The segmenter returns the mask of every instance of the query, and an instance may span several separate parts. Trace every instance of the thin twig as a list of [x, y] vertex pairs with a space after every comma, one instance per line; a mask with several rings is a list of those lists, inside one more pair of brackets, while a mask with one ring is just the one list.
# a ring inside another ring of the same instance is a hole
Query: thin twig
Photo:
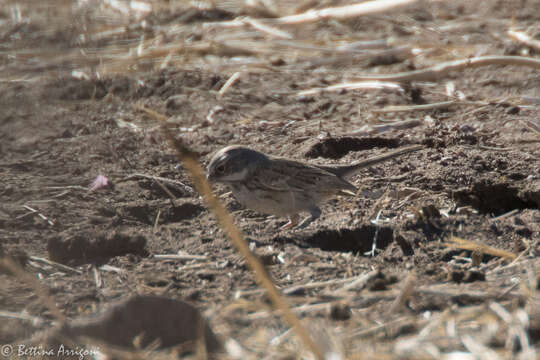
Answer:
[[540, 41], [536, 40], [532, 38], [527, 34], [523, 32], [510, 29], [507, 33], [509, 37], [525, 45], [540, 51]]
[[320, 20], [333, 18], [334, 19], [343, 19], [360, 16], [383, 12], [402, 6], [412, 4], [418, 0], [374, 0], [356, 4], [343, 6], [341, 7], [326, 8], [317, 10], [309, 10], [300, 14], [287, 16], [275, 19], [272, 20], [272, 23], [281, 24], [295, 24], [320, 21]]
[[81, 275], [83, 272], [74, 268], [47, 259], [34, 256], [29, 256], [29, 259], [33, 261], [46, 264], [55, 268], [63, 272]]
[[[379, 325], [374, 326], [370, 328], [364, 329], [359, 330], [346, 335], [348, 339], [349, 338], [365, 338], [373, 335], [392, 326], [399, 325], [397, 324], [407, 323], [415, 321], [415, 319], [410, 317], [402, 317]], [[417, 326], [421, 324], [417, 323], [422, 321], [419, 321], [415, 323]], [[428, 322], [424, 319], [423, 322]]]
[[519, 209], [514, 209], [510, 211], [501, 215], [495, 217], [490, 220], [495, 221], [503, 219], [511, 216], [516, 214], [521, 210]]
[[42, 219], [47, 222], [50, 226], [54, 226], [54, 222], [41, 213], [37, 210], [27, 205], [23, 205], [23, 209], [24, 208], [39, 216]]
[[[161, 209], [159, 209], [157, 213], [154, 221], [153, 232], [156, 233], [157, 233], [159, 223], [159, 219], [161, 214]], [[173, 202], [173, 206], [175, 206], [174, 204]]]
[[540, 69], [540, 59], [516, 56], [484, 56], [441, 63], [430, 68], [394, 74], [368, 75], [360, 75], [354, 78], [359, 81], [382, 81], [399, 82], [422, 81], [427, 81], [440, 80], [446, 76], [451, 72], [471, 68], [492, 65], [506, 65], [525, 66]]
[[361, 81], [359, 82], [344, 83], [332, 85], [324, 88], [315, 88], [301, 91], [296, 94], [299, 96], [304, 96], [317, 94], [323, 92], [329, 91], [350, 90], [354, 90], [359, 89], [363, 90], [382, 89], [388, 89], [403, 92], [404, 90], [400, 84], [394, 82], [372, 81]]
[[219, 91], [218, 93], [220, 97], [224, 96], [224, 95], [227, 91], [240, 77], [242, 73], [243, 72], [235, 72], [226, 82]]
[[274, 37], [283, 39], [290, 40], [294, 38], [291, 34], [287, 32], [270, 26], [250, 17], [247, 17], [242, 19], [244, 23], [262, 32]]
[[500, 359], [496, 352], [491, 349], [483, 344], [473, 339], [473, 337], [469, 335], [465, 335], [461, 337], [462, 344], [473, 354], [475, 358], [480, 359], [485, 359], [496, 360]]
[[212, 262], [203, 262], [205, 263], [200, 263], [190, 264], [182, 266], [180, 266], [174, 271], [182, 273], [187, 271], [189, 270], [193, 270], [201, 268], [208, 268], [214, 265], [214, 263]]
[[509, 259], [514, 260], [517, 256], [516, 254], [503, 250], [499, 249], [483, 244], [452, 236], [448, 241], [441, 244], [448, 247], [454, 247], [459, 249], [475, 251], [479, 251], [486, 254]]
[[379, 275], [379, 270], [374, 270], [364, 274], [363, 274], [354, 279], [340, 289], [332, 292], [332, 294], [337, 295], [343, 294], [344, 292], [351, 291], [358, 291], [365, 287], [368, 282], [374, 278]]
[[389, 123], [374, 125], [367, 124], [358, 129], [344, 135], [346, 135], [374, 134], [379, 134], [388, 131], [397, 130], [401, 130], [410, 129], [422, 125], [423, 121], [416, 119], [410, 119], [412, 120], [396, 121], [398, 122]]
[[414, 294], [414, 290], [417, 283], [416, 273], [413, 270], [406, 278], [399, 294], [393, 303], [390, 308], [391, 313], [401, 310], [405, 306], [408, 299]]
[[79, 190], [88, 191], [88, 188], [84, 186], [76, 185], [68, 185], [66, 186], [51, 186], [45, 187], [46, 189], [59, 190], [65, 190], [63, 189], [72, 190]]
[[96, 266], [92, 266], [92, 270], [95, 284], [98, 289], [102, 288], [104, 284], [103, 281], [100, 271]]
[[124, 178], [117, 181], [118, 183], [132, 180], [136, 178], [143, 178], [153, 180], [153, 181], [167, 183], [181, 187], [186, 193], [190, 195], [194, 195], [195, 194], [194, 189], [190, 186], [186, 185], [180, 181], [166, 178], [150, 175], [140, 173], [136, 173], [127, 176]]
[[313, 282], [305, 284], [292, 286], [284, 289], [281, 291], [285, 294], [292, 294], [300, 290], [305, 289], [310, 289], [322, 287], [326, 287], [332, 285], [346, 283], [350, 283], [350, 282], [355, 280], [357, 278], [349, 278], [345, 279], [334, 279], [326, 281], [323, 281]]
[[521, 122], [525, 124], [524, 125], [538, 135], [540, 135], [540, 126], [531, 120], [527, 119], [522, 119]]
[[173, 260], [180, 261], [201, 260], [207, 260], [208, 258], [207, 256], [201, 255], [179, 254], [166, 254], [160, 255], [162, 254], [156, 254], [158, 255], [153, 255], [153, 258], [159, 260]]
[[[297, 307], [291, 308], [291, 312], [298, 314], [302, 314], [329, 309], [332, 303], [333, 302], [323, 302], [325, 303], [307, 304], [301, 305]], [[268, 311], [262, 311], [250, 314], [245, 317], [250, 320], [255, 320], [264, 319], [272, 316], [281, 315], [283, 311], [279, 310], [274, 311], [269, 313]]]
[[[369, 255], [372, 257], [376, 256], [375, 255], [378, 235], [380, 229], [379, 222], [383, 209], [380, 209], [378, 212], [376, 218], [371, 222], [376, 226], [375, 231], [372, 242], [372, 246], [371, 251], [365, 253], [365, 255]], [[387, 190], [385, 196], [388, 192], [388, 190]]]
[[442, 108], [446, 108], [452, 105], [462, 104], [454, 100], [450, 100], [452, 101], [447, 101], [435, 103], [427, 104], [415, 105], [393, 106], [389, 106], [382, 109], [374, 109], [370, 111], [377, 113], [399, 112], [420, 111], [430, 110]]

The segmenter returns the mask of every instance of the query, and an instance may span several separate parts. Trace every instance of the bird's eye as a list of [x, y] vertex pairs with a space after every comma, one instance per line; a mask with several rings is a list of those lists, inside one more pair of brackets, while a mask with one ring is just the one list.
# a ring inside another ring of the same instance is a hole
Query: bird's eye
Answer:
[[223, 165], [221, 165], [217, 167], [216, 170], [219, 173], [223, 173], [225, 170], [225, 166]]

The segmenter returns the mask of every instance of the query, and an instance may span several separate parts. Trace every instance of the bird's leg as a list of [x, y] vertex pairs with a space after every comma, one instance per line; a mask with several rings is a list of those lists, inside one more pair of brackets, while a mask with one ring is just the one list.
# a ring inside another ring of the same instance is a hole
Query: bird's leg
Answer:
[[285, 230], [293, 228], [297, 225], [300, 219], [299, 215], [298, 214], [294, 214], [290, 216], [289, 217], [289, 221], [284, 225], [280, 227], [280, 230]]
[[320, 217], [322, 212], [321, 212], [320, 208], [316, 207], [315, 207], [310, 210], [311, 216], [303, 220], [298, 227], [298, 228], [302, 229], [306, 227], [311, 223]]

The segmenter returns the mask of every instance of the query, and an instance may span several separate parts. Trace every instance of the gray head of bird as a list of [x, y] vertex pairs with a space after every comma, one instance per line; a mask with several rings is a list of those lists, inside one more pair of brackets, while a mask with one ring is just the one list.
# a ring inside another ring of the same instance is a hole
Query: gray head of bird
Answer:
[[232, 182], [243, 181], [249, 177], [258, 167], [266, 166], [270, 161], [267, 155], [244, 146], [237, 145], [234, 145], [223, 148], [214, 154], [207, 167], [207, 180], [214, 182], [221, 182], [225, 183]]

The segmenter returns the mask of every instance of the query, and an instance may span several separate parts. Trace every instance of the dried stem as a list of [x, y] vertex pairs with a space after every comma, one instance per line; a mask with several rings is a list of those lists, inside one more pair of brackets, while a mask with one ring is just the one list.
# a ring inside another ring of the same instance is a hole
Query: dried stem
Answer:
[[540, 69], [540, 60], [528, 57], [512, 56], [486, 56], [441, 63], [430, 68], [394, 74], [372, 75], [361, 75], [355, 78], [359, 81], [364, 81], [373, 80], [398, 82], [417, 81], [429, 81], [440, 80], [452, 71], [457, 71], [469, 68], [493, 65], [506, 65], [525, 66]]
[[257, 280], [267, 291], [272, 301], [276, 307], [281, 310], [284, 318], [294, 329], [297, 334], [318, 359], [324, 359], [323, 354], [319, 348], [313, 341], [308, 333], [301, 323], [297, 316], [294, 315], [288, 303], [275, 286], [266, 270], [256, 257], [250, 250], [248, 244], [243, 235], [234, 223], [233, 219], [219, 200], [213, 193], [210, 185], [199, 162], [197, 155], [188, 149], [180, 140], [176, 139], [165, 123], [166, 117], [152, 110], [140, 106], [139, 109], [164, 123], [162, 128], [167, 139], [172, 147], [176, 150], [179, 159], [190, 174], [198, 191], [203, 195], [206, 202], [216, 216], [222, 228], [228, 235], [232, 242], [245, 259], [247, 264], [254, 273]]

